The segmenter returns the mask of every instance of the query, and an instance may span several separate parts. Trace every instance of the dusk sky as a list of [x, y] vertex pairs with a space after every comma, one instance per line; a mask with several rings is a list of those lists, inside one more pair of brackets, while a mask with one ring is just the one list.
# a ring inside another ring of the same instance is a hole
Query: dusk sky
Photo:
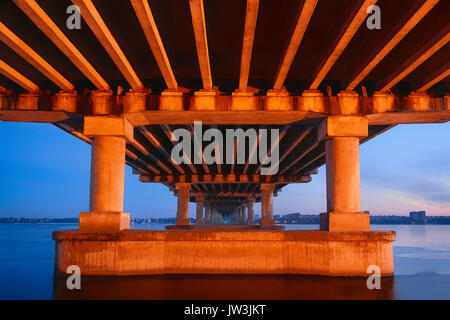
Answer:
[[[1, 168], [0, 217], [78, 217], [79, 212], [88, 210], [89, 194], [90, 146], [50, 124], [12, 123], [0, 122], [1, 150]], [[450, 215], [450, 138], [450, 124], [426, 124], [422, 125], [400, 125], [380, 135], [361, 146], [361, 178], [362, 210], [369, 210], [371, 214], [392, 214], [405, 215], [414, 210], [426, 210], [428, 215]], [[176, 199], [167, 187], [158, 184], [142, 183], [138, 181], [138, 176], [132, 174], [131, 168], [127, 166], [125, 177], [125, 196], [124, 211], [129, 212], [132, 217], [176, 217]], [[313, 176], [313, 181], [307, 184], [289, 185], [274, 199], [274, 214], [284, 214], [298, 212], [305, 214], [316, 214], [326, 211], [325, 170], [324, 166], [319, 169], [319, 174]], [[191, 204], [190, 217], [195, 216], [195, 206]], [[260, 203], [255, 206], [256, 213], [260, 214]]]

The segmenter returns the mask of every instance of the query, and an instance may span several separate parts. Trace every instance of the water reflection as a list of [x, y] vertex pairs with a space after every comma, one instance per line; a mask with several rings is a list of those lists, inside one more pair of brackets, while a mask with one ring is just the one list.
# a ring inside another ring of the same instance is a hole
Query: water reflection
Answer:
[[291, 300], [314, 299], [324, 300], [333, 299], [393, 299], [394, 285], [394, 277], [381, 278], [381, 290], [369, 290], [366, 285], [366, 278], [342, 278], [299, 276], [264, 276], [200, 275], [166, 275], [161, 276], [99, 277], [81, 277], [81, 290], [71, 290], [67, 289], [65, 277], [55, 277], [53, 295], [55, 299], [139, 299], [162, 300], [239, 300], [243, 299], [254, 300]]
[[419, 246], [427, 243], [427, 234], [426, 225], [415, 225], [410, 227], [409, 230], [409, 234], [407, 239], [413, 239], [415, 245]]

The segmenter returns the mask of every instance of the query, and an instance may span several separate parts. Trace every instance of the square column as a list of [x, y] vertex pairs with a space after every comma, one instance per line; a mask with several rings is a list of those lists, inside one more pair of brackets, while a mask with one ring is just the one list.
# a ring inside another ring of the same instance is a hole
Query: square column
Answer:
[[129, 214], [123, 212], [124, 185], [125, 155], [126, 141], [133, 138], [133, 127], [125, 119], [120, 117], [98, 116], [86, 116], [84, 120], [84, 134], [92, 139], [91, 162], [90, 197], [89, 212], [80, 212], [79, 226], [79, 230], [88, 232], [103, 231], [114, 232], [130, 228], [130, 218]]
[[241, 224], [241, 209], [238, 205], [238, 207], [236, 207], [236, 224]]
[[213, 203], [210, 208], [210, 214], [209, 212], [210, 217], [209, 221], [211, 225], [215, 224], [215, 207]]
[[242, 204], [241, 207], [242, 218], [241, 221], [242, 224], [247, 224], [247, 219], [248, 221], [247, 217], [246, 210], [246, 205], [244, 204]]
[[233, 224], [239, 224], [239, 208], [234, 208], [233, 215]]
[[370, 231], [370, 221], [368, 212], [361, 212], [360, 193], [360, 174], [359, 151], [360, 138], [364, 137], [368, 135], [368, 123], [366, 117], [354, 116], [330, 116], [321, 125], [319, 129], [319, 139], [326, 139], [326, 170], [327, 192], [327, 208], [328, 212], [320, 214], [320, 229], [331, 231]]
[[204, 218], [205, 224], [210, 224], [210, 204], [209, 202], [205, 202], [204, 204], [205, 208], [205, 213], [204, 211], [205, 216], [205, 220]]
[[247, 203], [247, 207], [248, 217], [247, 224], [252, 225], [250, 224], [254, 224], [254, 207], [255, 199], [253, 198], [248, 198]]
[[196, 224], [198, 225], [202, 225], [203, 223], [203, 213], [204, 201], [204, 197], [196, 197]]
[[176, 225], [188, 225], [190, 224], [189, 215], [189, 197], [190, 183], [176, 183], [177, 197], [177, 214]]
[[211, 217], [211, 224], [217, 224], [217, 208], [215, 204], [212, 208]]
[[273, 226], [275, 225], [275, 221], [273, 218], [273, 192], [275, 188], [275, 185], [270, 183], [261, 183], [260, 187], [262, 200], [261, 201], [261, 226]]

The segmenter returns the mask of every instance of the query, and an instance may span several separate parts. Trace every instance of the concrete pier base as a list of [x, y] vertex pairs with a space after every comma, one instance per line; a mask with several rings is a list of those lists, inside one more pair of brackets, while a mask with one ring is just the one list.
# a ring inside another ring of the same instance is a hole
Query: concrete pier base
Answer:
[[98, 231], [102, 231], [117, 232], [121, 230], [128, 229], [130, 228], [130, 217], [129, 213], [119, 212], [81, 212], [79, 220], [79, 230], [85, 232]]
[[393, 274], [393, 260], [392, 243], [395, 239], [395, 233], [388, 231], [363, 231], [337, 232], [296, 230], [284, 231], [268, 231], [264, 230], [248, 231], [183, 231], [179, 230], [163, 231], [137, 230], [123, 230], [119, 232], [83, 232], [75, 230], [53, 232], [53, 238], [56, 242], [55, 261], [55, 273], [66, 274], [67, 267], [71, 265], [79, 265], [82, 275], [109, 275], [114, 276], [170, 274], [299, 274], [333, 276], [367, 276], [367, 266], [375, 265], [380, 267], [381, 275], [388, 276]]

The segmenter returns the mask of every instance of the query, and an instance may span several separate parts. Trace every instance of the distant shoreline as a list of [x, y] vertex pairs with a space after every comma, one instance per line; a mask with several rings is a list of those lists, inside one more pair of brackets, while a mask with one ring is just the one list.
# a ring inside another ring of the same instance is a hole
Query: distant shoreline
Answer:
[[[79, 222], [78, 218], [26, 218], [22, 217], [18, 218], [14, 217], [6, 217], [4, 218], [0, 218], [0, 224], [64, 224], [77, 223]], [[292, 224], [315, 225], [319, 225], [319, 215], [295, 215], [295, 218], [291, 215], [284, 216], [274, 215], [277, 224]], [[420, 223], [415, 223], [407, 216], [397, 216], [392, 215], [388, 216], [370, 216], [370, 223], [374, 225], [411, 225], [418, 224]], [[132, 218], [130, 222], [136, 224], [143, 224], [147, 223], [152, 224], [174, 224], [176, 219], [175, 217], [171, 218]], [[426, 225], [450, 225], [450, 216], [426, 216]], [[191, 218], [191, 223], [195, 225], [195, 219]]]

